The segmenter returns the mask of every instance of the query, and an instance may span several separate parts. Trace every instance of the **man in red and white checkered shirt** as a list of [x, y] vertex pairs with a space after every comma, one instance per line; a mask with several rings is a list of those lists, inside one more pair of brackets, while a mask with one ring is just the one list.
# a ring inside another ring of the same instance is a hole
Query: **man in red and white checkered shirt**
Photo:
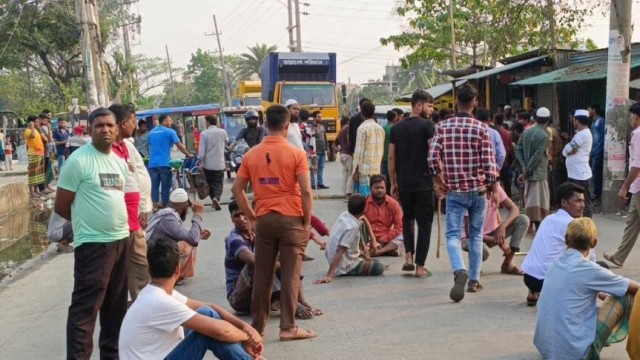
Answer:
[[[477, 90], [469, 84], [461, 86], [457, 91], [456, 100], [459, 112], [452, 118], [438, 123], [428, 157], [429, 167], [434, 179], [435, 189], [439, 197], [446, 196], [446, 232], [447, 248], [454, 275], [454, 285], [450, 293], [450, 298], [459, 303], [464, 297], [464, 287], [468, 280], [467, 292], [476, 292], [482, 288], [479, 282], [482, 259], [483, 224], [486, 207], [485, 197], [489, 194], [494, 202], [498, 202], [496, 189], [498, 178], [498, 172], [488, 126], [474, 119], [471, 113], [477, 104]], [[467, 274], [461, 251], [461, 234], [464, 218], [468, 212], [469, 217], [470, 239], [469, 252], [469, 274]], [[495, 241], [504, 242], [503, 238]]]

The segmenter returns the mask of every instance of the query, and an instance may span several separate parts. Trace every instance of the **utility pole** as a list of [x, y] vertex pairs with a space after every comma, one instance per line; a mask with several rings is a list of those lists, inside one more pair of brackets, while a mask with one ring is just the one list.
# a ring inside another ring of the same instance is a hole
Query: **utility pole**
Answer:
[[126, 21], [127, 21], [127, 6], [130, 2], [126, 3], [124, 1], [121, 5], [121, 18], [126, 22], [121, 25], [122, 27], [124, 50], [125, 63], [127, 64], [124, 82], [129, 95], [130, 102], [136, 102], [136, 91], [134, 91], [134, 75], [130, 68], [133, 61], [132, 57], [130, 40], [129, 35], [129, 25]]
[[87, 98], [87, 103], [90, 111], [92, 111], [100, 106], [98, 99], [97, 85], [95, 76], [89, 28], [86, 6], [85, 0], [75, 0], [76, 18], [78, 24], [81, 29], [81, 33], [80, 44], [83, 67], [85, 90]]
[[97, 0], [86, 0], [87, 19], [89, 20], [90, 32], [94, 70], [94, 73], [96, 77], [98, 100], [101, 107], [107, 107], [110, 101], [109, 97], [108, 82], [109, 82], [104, 54], [105, 50], [101, 37]]
[[295, 7], [296, 29], [296, 51], [298, 52], [302, 52], [302, 48], [301, 27], [299, 1], [301, 0], [294, 0], [295, 2]]
[[223, 49], [221, 45], [220, 36], [222, 33], [218, 31], [217, 21], [215, 15], [213, 15], [214, 28], [215, 32], [210, 34], [205, 33], [205, 36], [216, 36], [217, 40], [219, 54], [220, 58], [224, 82], [225, 80], [226, 89], [225, 93], [227, 102], [227, 106], [232, 106], [231, 87], [229, 76], [226, 66], [223, 53]]
[[456, 70], [456, 64], [455, 41], [455, 35], [454, 12], [454, 0], [449, 0], [449, 18], [451, 29], [451, 64], [452, 70]]
[[294, 0], [288, 0], [288, 7], [287, 5], [288, 13], [288, 25], [287, 29], [289, 34], [289, 46], [290, 52], [295, 52], [296, 50], [296, 45], [294, 42], [293, 27], [294, 29], [293, 22], [293, 6], [292, 1]]
[[168, 48], [168, 45], [165, 45], [165, 47], [167, 59], [169, 71], [170, 80], [172, 87], [172, 92], [174, 103], [176, 99], [176, 89], [172, 70], [172, 66]]
[[[557, 48], [556, 27], [555, 20], [555, 15], [554, 0], [547, 0], [547, 4], [549, 16], [549, 27], [551, 38], [551, 42], [553, 61], [553, 69], [556, 70], [557, 68], [558, 57]], [[552, 83], [553, 108], [553, 116], [555, 124], [559, 124], [560, 108], [559, 104], [558, 87], [557, 83]]]
[[606, 126], [605, 149], [603, 171], [603, 183], [602, 210], [609, 212], [617, 212], [621, 210], [621, 204], [617, 195], [625, 178], [626, 172], [626, 150], [627, 136], [629, 129], [629, 116], [628, 109], [630, 105], [629, 94], [630, 63], [631, 57], [632, 17], [632, 1], [626, 0], [612, 0], [610, 7], [610, 22], [606, 97]]

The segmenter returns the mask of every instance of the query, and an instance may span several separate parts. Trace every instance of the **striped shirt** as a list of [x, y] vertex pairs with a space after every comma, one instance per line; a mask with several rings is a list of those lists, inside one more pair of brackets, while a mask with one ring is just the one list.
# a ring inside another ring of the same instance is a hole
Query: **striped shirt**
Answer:
[[429, 153], [428, 162], [432, 175], [443, 173], [445, 181], [449, 191], [460, 192], [482, 191], [489, 185], [497, 181], [497, 167], [494, 154], [492, 141], [488, 131], [488, 126], [474, 119], [469, 115], [461, 113], [455, 117], [438, 123]]
[[348, 212], [346, 211], [340, 215], [331, 229], [329, 243], [325, 253], [327, 260], [331, 264], [340, 246], [345, 247], [348, 249], [343, 256], [338, 267], [335, 272], [335, 276], [345, 275], [355, 268], [361, 262], [359, 245], [360, 237], [360, 221]]
[[353, 169], [358, 168], [360, 174], [369, 175], [381, 174], [381, 164], [384, 148], [385, 133], [383, 128], [373, 119], [366, 119], [357, 130], [357, 134], [355, 151], [353, 157]]

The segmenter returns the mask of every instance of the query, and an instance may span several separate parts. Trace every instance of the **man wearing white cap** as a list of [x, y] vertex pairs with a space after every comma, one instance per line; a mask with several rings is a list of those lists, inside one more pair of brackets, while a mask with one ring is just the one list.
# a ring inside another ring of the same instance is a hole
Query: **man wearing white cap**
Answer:
[[509, 105], [505, 105], [503, 109], [504, 114], [504, 118], [505, 122], [510, 122], [510, 124], [514, 124], [516, 119], [515, 118], [513, 115], [513, 111], [511, 106]]
[[528, 129], [523, 133], [522, 138], [516, 147], [516, 156], [524, 170], [520, 180], [525, 182], [525, 213], [530, 219], [532, 224], [536, 224], [536, 229], [549, 212], [550, 195], [548, 185], [548, 166], [549, 162], [547, 154], [549, 139], [549, 135], [546, 130], [546, 126], [551, 116], [549, 109], [542, 107], [536, 111], [535, 116], [536, 125]]
[[302, 139], [302, 134], [298, 123], [299, 119], [300, 107], [298, 103], [295, 99], [288, 99], [285, 104], [291, 115], [290, 121], [290, 125], [288, 128], [286, 137], [288, 142], [292, 145], [303, 150], [304, 150]]
[[589, 128], [590, 121], [588, 110], [576, 110], [574, 116], [573, 124], [576, 129], [576, 133], [572, 139], [564, 148], [562, 153], [566, 158], [566, 164], [569, 182], [577, 184], [581, 186], [585, 189], [585, 208], [583, 213], [585, 217], [592, 217], [592, 210], [591, 197], [589, 193], [592, 172], [589, 163], [589, 157], [592, 147], [593, 141], [593, 137]]
[[[207, 240], [211, 234], [208, 230], [202, 230], [202, 215], [204, 211], [204, 205], [199, 202], [190, 203], [187, 192], [181, 188], [177, 188], [170, 195], [169, 202], [167, 207], [156, 212], [149, 221], [146, 231], [146, 238], [148, 245], [160, 238], [168, 238], [177, 242], [180, 249], [180, 281], [187, 277], [193, 277], [195, 274], [196, 250], [200, 240]], [[186, 219], [187, 211], [191, 206], [193, 213], [191, 221], [191, 228], [187, 230], [183, 227], [183, 223]]]

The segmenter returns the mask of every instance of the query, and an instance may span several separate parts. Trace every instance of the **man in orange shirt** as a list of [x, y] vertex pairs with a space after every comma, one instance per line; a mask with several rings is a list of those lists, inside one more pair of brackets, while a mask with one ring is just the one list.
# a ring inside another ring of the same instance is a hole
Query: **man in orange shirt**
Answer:
[[45, 180], [45, 147], [39, 129], [40, 125], [39, 120], [36, 116], [29, 116], [28, 120], [29, 122], [28, 128], [25, 132], [25, 136], [28, 153], [28, 184], [31, 196], [34, 197], [40, 195], [39, 185], [44, 184]]
[[[280, 262], [281, 300], [280, 341], [314, 338], [318, 335], [313, 332], [303, 329], [295, 325], [295, 313], [300, 286], [300, 276], [302, 259], [308, 240], [313, 201], [308, 162], [304, 150], [296, 148], [288, 143], [286, 137], [290, 121], [290, 114], [287, 108], [280, 105], [273, 105], [266, 112], [269, 135], [247, 153], [232, 188], [232, 192], [241, 210], [255, 225], [256, 234], [255, 247], [254, 282], [251, 307], [253, 320], [252, 325], [260, 334], [264, 333], [270, 315], [271, 295], [278, 253]], [[250, 181], [255, 195], [255, 210], [250, 206], [245, 190]]]
[[380, 175], [373, 175], [370, 179], [370, 184], [371, 194], [366, 198], [365, 216], [365, 222], [370, 228], [375, 238], [371, 240], [372, 256], [391, 255], [398, 256], [397, 250], [399, 245], [403, 242], [403, 222], [402, 224], [403, 213], [399, 203], [393, 198], [386, 195], [386, 179]]

